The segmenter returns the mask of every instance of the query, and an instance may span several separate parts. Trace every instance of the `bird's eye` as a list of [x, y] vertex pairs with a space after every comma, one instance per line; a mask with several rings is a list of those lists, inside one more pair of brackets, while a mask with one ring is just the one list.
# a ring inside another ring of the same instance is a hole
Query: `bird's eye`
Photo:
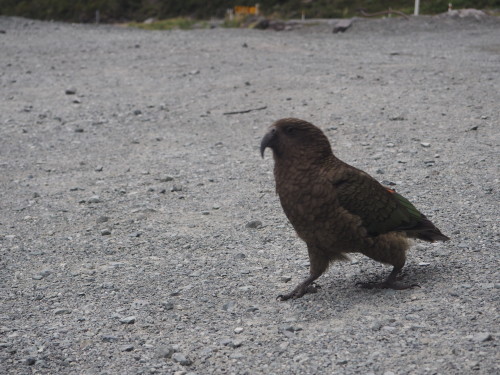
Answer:
[[285, 133], [291, 135], [292, 135], [296, 132], [296, 128], [293, 127], [293, 126], [289, 126], [285, 128]]

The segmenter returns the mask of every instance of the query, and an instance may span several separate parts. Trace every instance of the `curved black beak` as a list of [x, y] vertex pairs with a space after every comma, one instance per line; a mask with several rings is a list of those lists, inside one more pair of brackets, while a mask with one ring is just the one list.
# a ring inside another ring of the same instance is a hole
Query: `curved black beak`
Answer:
[[264, 156], [264, 152], [267, 147], [271, 147], [272, 148], [274, 140], [275, 140], [276, 136], [276, 131], [273, 127], [272, 129], [270, 129], [268, 133], [266, 133], [261, 142], [260, 148], [260, 152], [263, 159]]

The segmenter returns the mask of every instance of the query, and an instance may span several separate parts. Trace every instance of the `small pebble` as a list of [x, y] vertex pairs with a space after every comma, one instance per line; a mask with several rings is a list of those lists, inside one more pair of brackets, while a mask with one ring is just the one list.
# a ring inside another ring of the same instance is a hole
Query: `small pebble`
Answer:
[[236, 327], [234, 330], [235, 333], [238, 334], [242, 333], [244, 330], [244, 328], [242, 327]]
[[253, 229], [257, 229], [262, 227], [262, 222], [258, 220], [254, 220], [249, 222], [244, 226], [247, 228]]
[[281, 282], [287, 283], [292, 280], [292, 277], [290, 276], [282, 276], [280, 279]]
[[233, 312], [236, 306], [236, 303], [233, 301], [231, 301], [223, 305], [222, 309], [229, 312]]
[[122, 346], [121, 349], [122, 352], [130, 352], [134, 350], [134, 346], [130, 345], [124, 345], [126, 346]]
[[303, 363], [309, 360], [309, 356], [305, 353], [301, 353], [293, 357], [293, 360], [294, 362]]
[[242, 340], [238, 339], [234, 340], [233, 340], [231, 344], [229, 346], [233, 348], [238, 348], [242, 346], [243, 342]]
[[32, 277], [35, 280], [40, 280], [48, 276], [52, 273], [52, 271], [48, 269], [46, 269], [41, 271]]
[[167, 310], [172, 310], [174, 308], [174, 304], [171, 302], [167, 301], [163, 301], [162, 303], [161, 301], [161, 305], [163, 309], [169, 311]]
[[60, 308], [62, 309], [56, 309], [54, 312], [55, 316], [56, 315], [71, 314], [72, 311], [68, 309]]
[[107, 222], [109, 219], [109, 217], [105, 216], [101, 216], [97, 218], [96, 221], [98, 224], [101, 223]]
[[301, 331], [302, 329], [301, 327], [297, 327], [287, 324], [289, 325], [284, 325], [280, 327], [281, 332], [282, 331], [293, 332]]
[[244, 292], [249, 291], [255, 288], [253, 285], [243, 285], [245, 286], [238, 287], [238, 291], [239, 290]]
[[172, 356], [173, 361], [179, 363], [179, 364], [184, 366], [188, 366], [192, 364], [192, 361], [187, 358], [186, 356], [181, 353], [174, 353]]
[[224, 338], [220, 340], [219, 343], [224, 346], [228, 346], [232, 343], [232, 339], [230, 338]]
[[97, 195], [93, 195], [95, 196], [91, 196], [87, 201], [89, 203], [100, 203], [101, 201], [99, 196]]
[[105, 236], [106, 235], [111, 235], [111, 230], [109, 229], [102, 229], [101, 231], [101, 235]]
[[120, 323], [125, 324], [134, 324], [136, 321], [136, 317], [134, 316], [130, 316], [128, 317], [127, 317], [120, 319]]
[[110, 335], [105, 335], [101, 337], [101, 340], [104, 342], [113, 342], [118, 341], [118, 337]]
[[291, 344], [287, 341], [284, 341], [286, 342], [283, 342], [279, 345], [279, 349], [282, 351], [286, 351], [290, 345]]
[[231, 359], [240, 360], [246, 357], [244, 355], [243, 353], [235, 352], [233, 353], [231, 353], [229, 357]]
[[168, 345], [163, 345], [165, 346], [160, 346], [156, 351], [156, 353], [157, 357], [162, 358], [168, 359], [172, 357], [172, 356], [175, 352], [175, 350], [172, 346]]
[[431, 146], [431, 144], [427, 142], [421, 142], [421, 146], [425, 148], [427, 148]]
[[493, 338], [491, 334], [486, 332], [484, 333], [479, 333], [473, 336], [473, 341], [478, 342], [484, 342], [493, 340]]
[[397, 328], [392, 326], [385, 326], [381, 327], [381, 329], [382, 331], [393, 332], [397, 330]]
[[30, 357], [29, 357], [24, 360], [25, 364], [31, 366], [35, 364], [36, 362], [36, 358]]

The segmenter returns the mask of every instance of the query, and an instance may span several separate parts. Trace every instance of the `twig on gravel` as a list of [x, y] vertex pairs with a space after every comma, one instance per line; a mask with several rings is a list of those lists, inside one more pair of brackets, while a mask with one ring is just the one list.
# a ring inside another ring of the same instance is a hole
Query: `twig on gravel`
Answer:
[[224, 115], [228, 115], [241, 114], [248, 113], [252, 111], [255, 111], [267, 109], [267, 106], [263, 106], [265, 107], [261, 107], [252, 109], [243, 110], [239, 111], [226, 112], [222, 114]]

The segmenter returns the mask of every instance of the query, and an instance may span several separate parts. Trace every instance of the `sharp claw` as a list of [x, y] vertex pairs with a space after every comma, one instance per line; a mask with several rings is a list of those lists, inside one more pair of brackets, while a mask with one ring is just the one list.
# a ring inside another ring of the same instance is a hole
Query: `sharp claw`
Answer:
[[322, 288], [321, 287], [315, 283], [312, 279], [311, 281], [307, 280], [300, 284], [293, 290], [290, 293], [286, 294], [281, 294], [276, 297], [277, 300], [284, 301], [291, 299], [296, 299], [300, 298], [306, 294], [311, 293], [316, 293], [318, 289]]
[[283, 295], [281, 294], [277, 296], [276, 299], [277, 300], [281, 301], [285, 301], [291, 299], [295, 299], [296, 297], [296, 296], [291, 294], [287, 295]]

